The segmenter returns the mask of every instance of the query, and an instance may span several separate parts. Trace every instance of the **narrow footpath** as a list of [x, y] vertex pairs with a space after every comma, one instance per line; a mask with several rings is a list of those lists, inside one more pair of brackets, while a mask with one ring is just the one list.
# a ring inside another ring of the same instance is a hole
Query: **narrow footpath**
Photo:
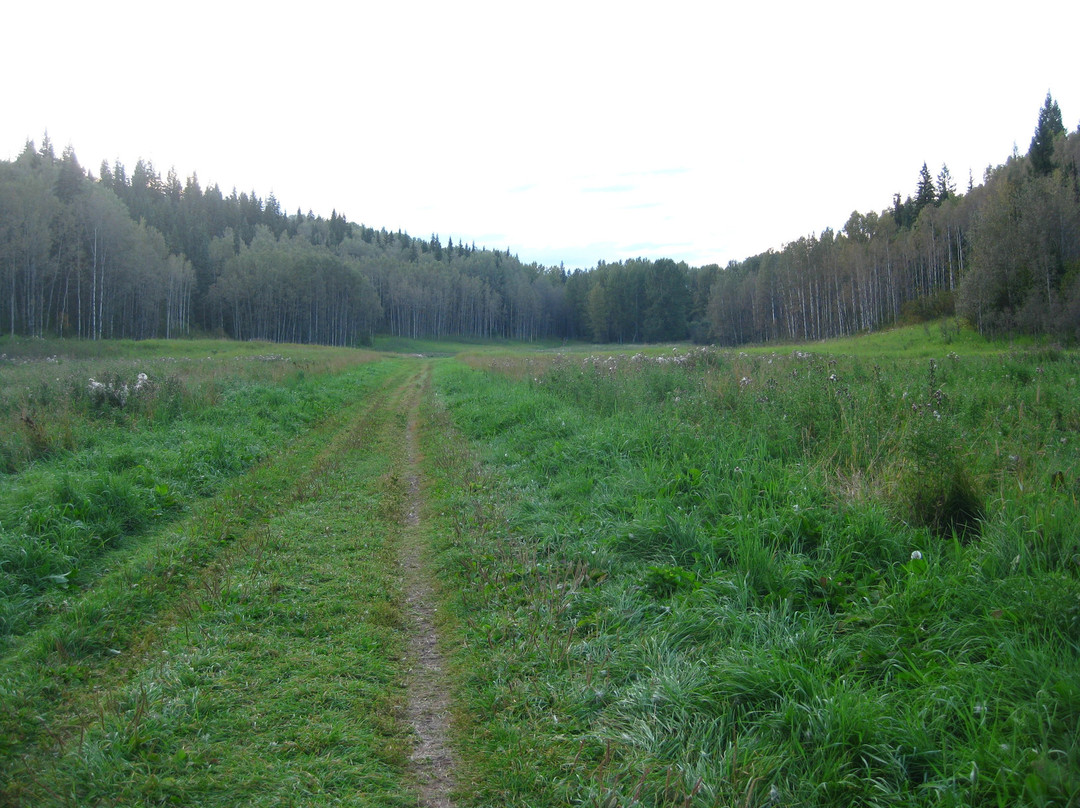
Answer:
[[411, 380], [401, 411], [407, 413], [405, 479], [407, 487], [406, 518], [400, 545], [400, 560], [409, 633], [409, 667], [407, 683], [408, 714], [417, 742], [410, 758], [411, 769], [419, 790], [419, 805], [423, 808], [453, 808], [449, 795], [454, 785], [454, 762], [449, 742], [450, 710], [449, 685], [438, 643], [435, 621], [435, 597], [424, 555], [423, 499], [418, 436], [419, 403], [429, 383], [431, 366], [425, 365], [423, 371]]

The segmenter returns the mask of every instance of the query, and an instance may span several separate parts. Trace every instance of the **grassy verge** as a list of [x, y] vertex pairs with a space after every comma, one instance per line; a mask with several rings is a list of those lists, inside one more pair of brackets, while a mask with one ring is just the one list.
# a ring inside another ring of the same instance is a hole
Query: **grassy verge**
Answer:
[[815, 343], [793, 343], [786, 345], [757, 346], [745, 349], [751, 353], [789, 353], [796, 350], [829, 353], [873, 359], [885, 356], [904, 356], [910, 358], [927, 358], [944, 356], [950, 352], [965, 356], [992, 356], [1011, 351], [1030, 351], [1042, 348], [1053, 350], [1051, 343], [1031, 337], [1020, 336], [994, 340], [985, 338], [960, 318], [951, 317], [914, 325], [902, 326], [849, 337], [830, 339]]
[[541, 373], [514, 371], [496, 362], [489, 373], [451, 364], [440, 367], [435, 383], [455, 424], [482, 448], [486, 473], [447, 485], [442, 572], [460, 594], [451, 604], [462, 641], [456, 662], [464, 705], [461, 732], [470, 774], [462, 805], [1067, 805], [1080, 798], [1080, 541], [1071, 526], [1080, 523], [1075, 395], [1080, 368], [1075, 355], [1058, 351], [909, 360], [684, 352], [668, 357], [610, 356], [558, 360]]
[[345, 405], [382, 373], [366, 355], [325, 354], [310, 348], [306, 357], [225, 352], [220, 359], [154, 364], [132, 359], [56, 359], [52, 362], [18, 358], [0, 364], [0, 416], [11, 426], [0, 446], [7, 465], [0, 494], [0, 650], [68, 600], [71, 588], [91, 587], [104, 557], [138, 542], [140, 537], [175, 519], [202, 498], [219, 491], [230, 479], [277, 451], [334, 410]]
[[105, 553], [91, 586], [72, 588], [0, 657], [0, 803], [26, 805], [141, 804], [260, 805], [410, 805], [404, 774], [409, 734], [401, 721], [404, 647], [395, 547], [402, 519], [403, 483], [395, 470], [403, 451], [392, 393], [405, 377], [402, 363], [384, 362], [349, 373], [352, 400], [299, 437], [289, 448], [240, 477], [211, 498], [190, 504], [190, 515]]

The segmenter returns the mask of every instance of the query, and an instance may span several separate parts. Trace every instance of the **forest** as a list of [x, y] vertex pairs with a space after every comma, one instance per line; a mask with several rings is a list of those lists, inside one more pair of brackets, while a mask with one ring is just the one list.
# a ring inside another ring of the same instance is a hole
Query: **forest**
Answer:
[[1048, 92], [1026, 154], [1014, 153], [960, 191], [946, 164], [935, 174], [923, 163], [912, 194], [895, 193], [892, 206], [879, 212], [853, 212], [839, 233], [829, 228], [724, 267], [640, 258], [572, 270], [523, 262], [510, 251], [380, 229], [348, 221], [344, 214], [284, 213], [275, 197], [202, 186], [194, 173], [183, 182], [172, 169], [163, 178], [150, 160], [139, 160], [130, 173], [119, 161], [102, 163], [96, 176], [81, 166], [71, 145], [58, 156], [47, 135], [11, 161], [0, 161], [0, 335], [135, 339], [199, 335], [346, 346], [369, 343], [374, 336], [592, 340], [619, 343], [682, 340], [729, 345], [845, 336], [896, 324], [956, 314], [987, 335], [1032, 333], [1075, 342], [1080, 333], [1080, 131], [1067, 131], [1058, 105]]

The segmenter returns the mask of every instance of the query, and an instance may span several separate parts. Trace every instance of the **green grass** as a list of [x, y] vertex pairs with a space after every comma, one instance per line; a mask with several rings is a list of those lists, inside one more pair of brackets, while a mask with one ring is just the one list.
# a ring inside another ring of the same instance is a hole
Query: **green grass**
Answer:
[[[1080, 798], [1080, 458], [1080, 357], [1050, 345], [956, 347], [965, 337], [906, 331], [868, 351], [843, 345], [733, 352], [675, 346], [626, 351], [521, 351], [511, 345], [457, 347], [433, 362], [380, 353], [206, 342], [111, 345], [25, 342], [0, 344], [0, 417], [7, 426], [0, 505], [0, 588], [5, 629], [0, 655], [0, 804], [416, 805], [404, 717], [407, 637], [397, 556], [408, 502], [406, 411], [422, 366], [434, 365], [432, 394], [421, 404], [422, 535], [440, 575], [438, 616], [454, 700], [455, 804], [462, 806], [1071, 805]], [[140, 371], [156, 383], [149, 394], [120, 401], [89, 393], [88, 378], [132, 388]]]
[[[51, 365], [31, 367], [38, 380], [17, 406], [24, 430], [41, 431], [43, 450], [28, 458], [11, 448], [19, 439], [18, 429], [8, 434], [8, 468], [0, 494], [0, 649], [66, 596], [67, 587], [91, 585], [101, 556], [176, 518], [195, 501], [219, 491], [229, 480], [277, 451], [329, 413], [353, 400], [359, 390], [380, 372], [363, 363], [348, 373], [307, 373], [284, 360], [257, 359], [247, 368], [233, 355], [186, 375], [162, 375], [152, 369], [146, 391], [136, 391], [137, 375], [119, 365], [98, 364], [93, 377], [88, 362], [58, 379]], [[130, 390], [123, 401], [97, 397], [82, 381], [86, 378]], [[6, 385], [6, 396], [20, 397], [17, 383]], [[0, 366], [0, 376], [11, 377], [13, 368]], [[288, 366], [268, 370], [267, 364]]]
[[[402, 452], [384, 425], [396, 422], [384, 391], [407, 371], [400, 361], [330, 363], [311, 348], [308, 366], [334, 367], [336, 372], [284, 375], [273, 385], [253, 366], [220, 389], [214, 406], [158, 423], [130, 416], [126, 408], [81, 450], [39, 461], [7, 479], [3, 496], [33, 491], [22, 511], [44, 525], [55, 510], [77, 524], [70, 541], [110, 535], [82, 552], [76, 571], [26, 583], [7, 599], [9, 627], [0, 659], [0, 804], [332, 804], [409, 805], [405, 769], [408, 735], [400, 720], [403, 687], [401, 619], [394, 547], [402, 516], [400, 482], [390, 472]], [[138, 487], [140, 475], [176, 465], [172, 506], [143, 519], [139, 509], [159, 491]], [[56, 548], [58, 533], [43, 530], [26, 547]], [[205, 467], [217, 470], [212, 486], [203, 487]], [[103, 520], [113, 520], [115, 534], [106, 534]], [[127, 468], [143, 469], [127, 480]]]
[[321, 475], [319, 497], [279, 506], [280, 512], [242, 536], [243, 551], [210, 567], [177, 606], [181, 621], [166, 628], [150, 650], [137, 656], [133, 673], [105, 698], [100, 714], [54, 762], [40, 764], [26, 788], [36, 804], [118, 804], [281, 805], [286, 804], [409, 805], [407, 793], [402, 787], [407, 738], [398, 718], [402, 696], [398, 660], [404, 653], [390, 528], [370, 514], [378, 511], [387, 459], [355, 450], [339, 466]]
[[373, 338], [372, 349], [376, 351], [406, 354], [422, 354], [427, 357], [447, 357], [467, 352], [474, 352], [486, 354], [504, 352], [520, 353], [553, 348], [562, 345], [561, 340], [551, 340], [532, 342], [504, 339], [471, 339], [463, 338], [443, 339], [396, 337], [384, 335]]
[[681, 350], [675, 356], [564, 356], [538, 375], [493, 358], [488, 372], [445, 364], [435, 378], [456, 427], [482, 447], [485, 474], [450, 487], [446, 506], [457, 526], [443, 546], [443, 572], [463, 594], [456, 606], [462, 639], [463, 742], [479, 772], [463, 804], [830, 805], [1066, 805], [1080, 798], [1080, 539], [1069, 526], [1079, 523], [1076, 388], [1080, 364], [1072, 352], [924, 358], [724, 353]]
[[806, 351], [872, 358], [887, 356], [902, 356], [910, 358], [942, 358], [951, 353], [966, 356], [972, 355], [991, 356], [1014, 350], [1026, 351], [1039, 350], [1060, 350], [1051, 343], [1032, 337], [1020, 336], [996, 340], [987, 339], [959, 318], [946, 318], [941, 320], [893, 328], [849, 337], [831, 339], [813, 343], [797, 343], [749, 347], [745, 349], [748, 353]]

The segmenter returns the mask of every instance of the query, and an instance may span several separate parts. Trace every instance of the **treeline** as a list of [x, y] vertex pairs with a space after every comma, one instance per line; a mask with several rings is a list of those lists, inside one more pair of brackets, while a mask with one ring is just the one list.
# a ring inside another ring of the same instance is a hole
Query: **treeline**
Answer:
[[421, 337], [590, 339], [601, 342], [642, 342], [690, 339], [724, 344], [825, 338], [878, 328], [898, 321], [957, 313], [988, 333], [1026, 331], [1077, 339], [1080, 330], [1080, 132], [1066, 133], [1058, 106], [1048, 94], [1027, 155], [1015, 154], [960, 193], [946, 165], [934, 176], [924, 163], [913, 192], [879, 213], [853, 213], [841, 231], [825, 230], [729, 266], [692, 267], [666, 259], [634, 259], [573, 271], [523, 263], [510, 252], [380, 230], [349, 222], [344, 215], [285, 214], [272, 193], [264, 202], [254, 192], [225, 195], [216, 184], [204, 190], [194, 174], [182, 183], [172, 170], [162, 179], [150, 162], [140, 160], [129, 174], [120, 162], [102, 164], [96, 178], [80, 166], [71, 146], [57, 158], [47, 136], [39, 149], [30, 141], [17, 160], [0, 163], [0, 333], [108, 338], [214, 334], [238, 338], [348, 345], [367, 342], [376, 333]]
[[81, 167], [71, 146], [58, 158], [47, 136], [39, 149], [30, 141], [16, 161], [0, 163], [0, 333], [73, 336], [88, 338], [173, 336], [203, 333], [250, 339], [347, 344], [366, 343], [377, 330], [407, 336], [505, 337], [528, 340], [565, 335], [571, 328], [563, 301], [566, 273], [523, 263], [506, 251], [482, 249], [433, 236], [426, 240], [351, 223], [335, 210], [328, 220], [310, 213], [285, 214], [272, 194], [265, 202], [254, 193], [224, 194], [216, 184], [203, 191], [195, 175], [182, 184], [173, 170], [163, 179], [150, 162], [140, 160], [130, 174], [121, 163], [102, 163], [97, 179]]
[[979, 186], [969, 176], [966, 192], [959, 192], [947, 165], [934, 174], [923, 163], [912, 195], [894, 194], [892, 207], [877, 213], [853, 212], [840, 233], [829, 229], [722, 268], [714, 265], [696, 268], [667, 261], [627, 261], [572, 275], [567, 282], [567, 298], [581, 333], [598, 341], [649, 341], [684, 338], [731, 345], [782, 340], [813, 340], [873, 330], [890, 324], [958, 314], [989, 335], [1016, 332], [1047, 334], [1070, 340], [1080, 339], [1080, 131], [1067, 133], [1057, 104], [1048, 93], [1026, 156], [1015, 152], [1002, 166], [988, 167]]
[[1050, 334], [1073, 340], [1080, 334], [1080, 132], [1066, 133], [1057, 103], [1048, 94], [1027, 156], [1015, 152], [1004, 165], [988, 168], [979, 187], [969, 180], [966, 193], [959, 194], [946, 165], [934, 179], [924, 163], [914, 196], [894, 196], [893, 207], [879, 213], [853, 213], [840, 234], [827, 229], [716, 272], [709, 301], [709, 339], [732, 344], [783, 339], [816, 339], [870, 330], [905, 319], [922, 319], [956, 312], [987, 334], [1018, 332]]

